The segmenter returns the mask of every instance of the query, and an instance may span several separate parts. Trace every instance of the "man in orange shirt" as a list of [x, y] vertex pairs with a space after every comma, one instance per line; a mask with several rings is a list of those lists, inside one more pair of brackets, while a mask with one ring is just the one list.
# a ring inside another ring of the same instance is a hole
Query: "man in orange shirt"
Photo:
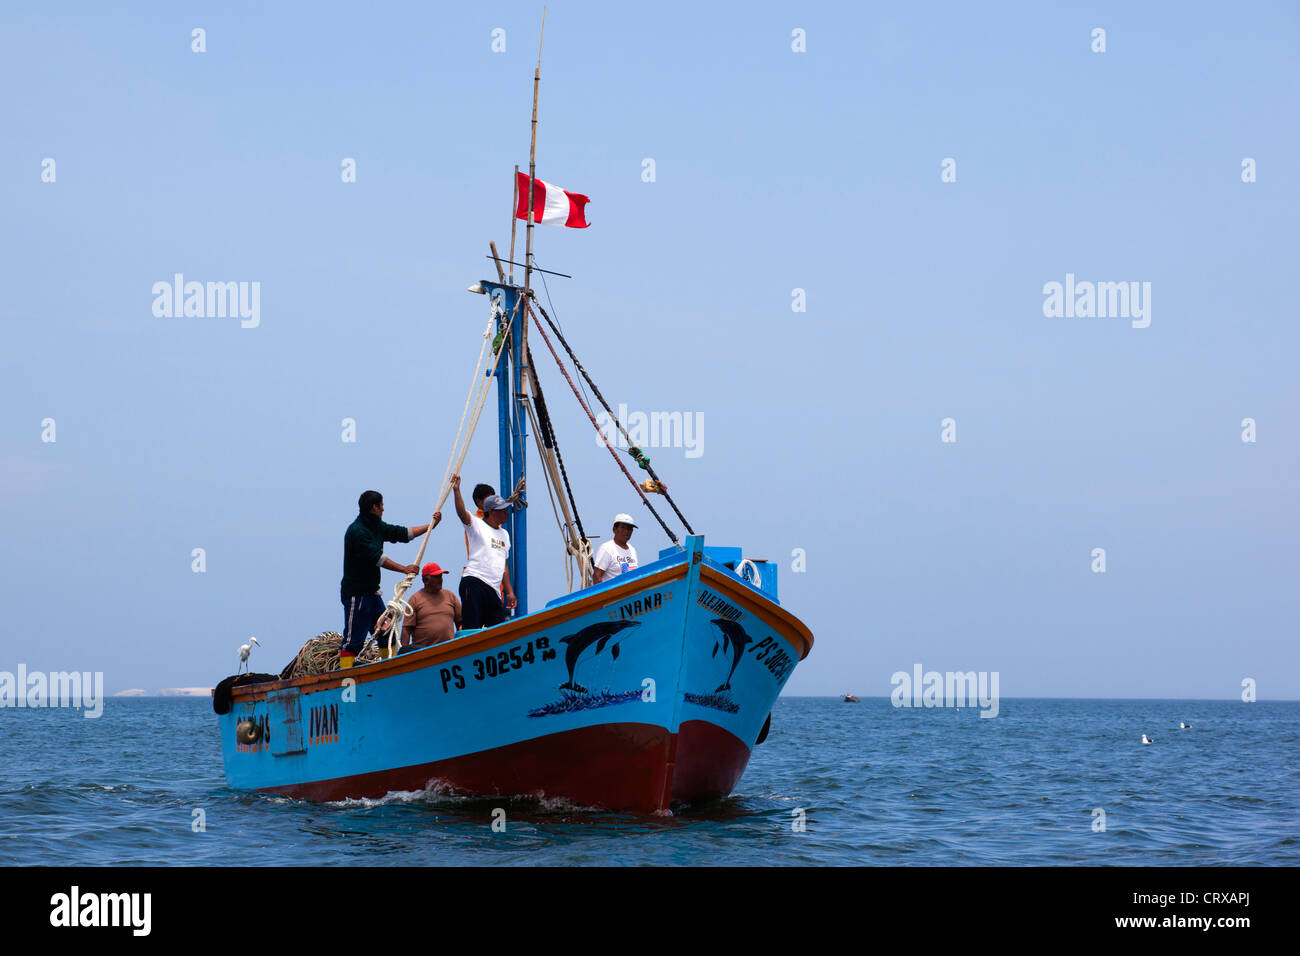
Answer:
[[409, 603], [413, 612], [404, 619], [402, 637], [403, 651], [432, 646], [452, 638], [462, 618], [461, 604], [452, 592], [443, 588], [444, 570], [437, 564], [432, 562], [425, 565], [421, 571], [424, 587], [411, 596]]

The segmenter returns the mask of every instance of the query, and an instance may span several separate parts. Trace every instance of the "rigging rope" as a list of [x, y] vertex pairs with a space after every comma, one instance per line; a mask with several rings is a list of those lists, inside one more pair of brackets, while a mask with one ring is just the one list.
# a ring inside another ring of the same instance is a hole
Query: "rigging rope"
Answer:
[[[684, 526], [689, 534], [695, 534], [690, 524], [667, 492], [666, 487], [650, 465], [648, 456], [645, 456], [637, 446], [633, 445], [621, 421], [617, 418], [591, 378], [543, 307], [538, 302], [537, 309], [554, 332], [576, 367], [591, 388], [596, 397], [629, 446], [629, 454], [643, 469], [647, 471]], [[532, 317], [540, 330], [540, 325], [534, 312]]]
[[[550, 350], [561, 372], [571, 388], [616, 463], [639, 494], [647, 508], [659, 523], [674, 545], [684, 550], [674, 533], [655, 510], [646, 496], [644, 491], [627, 469], [597, 422], [588, 405], [573, 382], [540, 322], [529, 304], [529, 311], [539, 332]], [[687, 524], [688, 532], [694, 533]]]
[[536, 393], [537, 414], [542, 427], [534, 432], [541, 434], [546, 447], [554, 452], [577, 529], [578, 541], [586, 545], [586, 552], [590, 557], [590, 544], [585, 533], [560, 450], [545, 402], [540, 382], [536, 375], [536, 367], [529, 346], [528, 353], [531, 380]]
[[[527, 309], [565, 379], [619, 467], [675, 546], [681, 549], [681, 543], [645, 495], [645, 488], [631, 475], [597, 421], [583, 395], [573, 381], [532, 308], [535, 297], [527, 291], [517, 299], [506, 323], [493, 337], [493, 329], [506, 315], [494, 299], [473, 379], [433, 513], [439, 513], [450, 491], [450, 477], [461, 470], [480, 418], [521, 304]], [[536, 397], [537, 409], [521, 394], [536, 435], [543, 439], [538, 451], [545, 463], [544, 476], [555, 516], [562, 527], [569, 556], [580, 561], [583, 586], [587, 586], [593, 565], [591, 545], [585, 534], [545, 402], [531, 352], [528, 347], [526, 373]], [[629, 447], [629, 455], [647, 472], [690, 534], [695, 533], [649, 463], [649, 458], [636, 446], [545, 309], [537, 302], [537, 308]], [[394, 588], [394, 595], [374, 631], [376, 638], [386, 630], [389, 654], [412, 607], [404, 598], [416, 576], [435, 525], [432, 516], [416, 557], [417, 572], [405, 574]], [[552, 479], [557, 462], [570, 507], [561, 498], [558, 511]], [[522, 498], [526, 485], [522, 477], [507, 499], [514, 504], [526, 506]], [[485, 373], [482, 366], [490, 345], [492, 360]], [[572, 591], [572, 571], [566, 560], [567, 584]], [[563, 522], [560, 518], [559, 509], [566, 513]], [[578, 534], [571, 533], [574, 524]]]
[[[492, 308], [488, 324], [483, 334], [483, 342], [470, 391], [443, 479], [434, 513], [439, 512], [451, 490], [450, 477], [461, 469], [490, 391], [493, 378], [505, 349], [494, 348], [492, 362], [483, 373], [484, 358], [492, 337], [492, 330], [504, 313], [493, 299]], [[387, 643], [390, 653], [394, 643], [400, 636], [400, 630], [404, 620], [413, 610], [404, 598], [416, 576], [435, 525], [432, 516], [416, 557], [417, 572], [405, 574], [395, 587], [393, 598], [388, 604], [373, 633], [378, 636], [387, 626]], [[519, 313], [519, 307], [517, 302], [502, 333], [501, 342], [507, 338]], [[514, 494], [519, 494], [523, 489], [517, 487]]]
[[[538, 272], [541, 277], [549, 309], [555, 316], [556, 327], [561, 330], [558, 334], [562, 334], [562, 323], [559, 318], [558, 312], [555, 307], [549, 292], [549, 286], [546, 281], [546, 276], [545, 272]], [[586, 392], [586, 388], [584, 383], [580, 381], [578, 386], [582, 389], [584, 397], [588, 397]]]
[[529, 503], [522, 498], [526, 485], [526, 479], [522, 476], [517, 482], [514, 490], [505, 500], [513, 505], [526, 508]]
[[[571, 593], [573, 589], [573, 572], [572, 561], [576, 558], [580, 563], [580, 579], [584, 588], [590, 585], [592, 563], [590, 544], [585, 538], [577, 538], [573, 531], [573, 523], [561, 498], [557, 509], [556, 490], [554, 483], [554, 464], [547, 459], [546, 453], [549, 449], [540, 449], [544, 464], [543, 472], [550, 501], [565, 545], [566, 557], [564, 564], [566, 576], [566, 588]], [[534, 426], [534, 434], [539, 434], [541, 429], [539, 421], [532, 404], [525, 402], [528, 415]], [[560, 515], [562, 509], [566, 516], [562, 519]]]

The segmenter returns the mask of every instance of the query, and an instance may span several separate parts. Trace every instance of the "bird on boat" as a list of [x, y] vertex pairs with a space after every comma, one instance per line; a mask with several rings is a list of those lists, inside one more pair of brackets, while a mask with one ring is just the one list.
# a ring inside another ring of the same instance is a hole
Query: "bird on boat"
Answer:
[[[620, 620], [600, 622], [587, 627], [560, 640], [569, 646], [566, 652], [565, 661], [569, 676], [568, 681], [560, 685], [560, 689], [568, 689], [580, 693], [587, 693], [587, 689], [574, 682], [574, 670], [579, 656], [591, 643], [596, 643], [596, 655], [601, 652], [610, 638], [627, 628], [641, 626], [640, 622]], [[615, 661], [619, 655], [619, 642], [615, 641], [611, 648], [611, 656]]]
[[1180, 721], [1180, 729], [1192, 729], [1192, 725]]
[[1153, 740], [1148, 738], [1146, 734], [1141, 734], [1141, 742], [1144, 744], [1149, 744], [1153, 743]]
[[746, 646], [754, 641], [740, 625], [732, 621], [720, 618], [711, 620], [712, 624], [718, 627], [722, 634], [721, 643], [716, 642], [711, 656], [716, 657], [720, 646], [725, 651], [730, 649], [733, 657], [733, 662], [725, 682], [714, 691], [720, 693], [726, 690], [730, 690], [730, 680], [744, 652]]
[[251, 652], [251, 645], [254, 644], [260, 646], [260, 642], [254, 637], [250, 637], [251, 644], [248, 643], [241, 645], [238, 651], [238, 656], [242, 666], [246, 668]]

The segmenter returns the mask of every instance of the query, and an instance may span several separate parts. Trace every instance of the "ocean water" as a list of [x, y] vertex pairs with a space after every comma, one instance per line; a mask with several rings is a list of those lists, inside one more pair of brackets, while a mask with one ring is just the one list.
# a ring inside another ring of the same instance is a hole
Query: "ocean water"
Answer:
[[[757, 748], [734, 795], [717, 804], [684, 808], [663, 819], [594, 812], [556, 802], [397, 794], [375, 801], [317, 804], [227, 790], [224, 782], [216, 722], [207, 699], [109, 699], [101, 719], [84, 719], [78, 710], [0, 710], [0, 864], [140, 865], [464, 865], [872, 865], [1298, 865], [1300, 855], [1300, 702], [1004, 700], [997, 718], [981, 718], [975, 709], [895, 709], [886, 698], [847, 704], [833, 698], [782, 698], [773, 711], [771, 736]], [[490, 822], [495, 808], [505, 809], [505, 832], [494, 832]], [[202, 811], [203, 831], [195, 832], [196, 811]]]

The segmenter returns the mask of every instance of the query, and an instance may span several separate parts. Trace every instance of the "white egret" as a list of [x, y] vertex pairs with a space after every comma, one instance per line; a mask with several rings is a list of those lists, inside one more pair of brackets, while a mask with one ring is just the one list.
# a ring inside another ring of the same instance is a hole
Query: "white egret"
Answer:
[[[242, 665], [246, 667], [251, 651], [251, 645], [247, 643], [240, 646], [238, 653], [239, 659]], [[250, 637], [251, 644], [255, 644], [260, 646], [260, 642], [254, 637]]]

